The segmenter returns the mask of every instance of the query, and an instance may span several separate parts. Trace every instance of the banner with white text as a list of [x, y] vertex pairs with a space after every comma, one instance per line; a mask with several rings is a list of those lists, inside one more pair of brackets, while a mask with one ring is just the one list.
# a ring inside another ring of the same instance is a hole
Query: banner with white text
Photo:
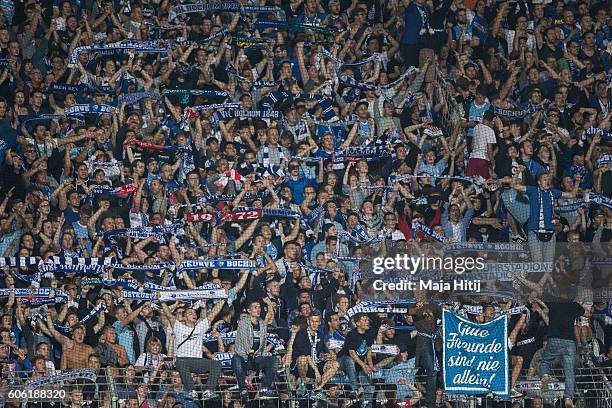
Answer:
[[451, 311], [443, 309], [443, 336], [444, 388], [447, 393], [475, 395], [494, 393], [499, 396], [507, 396], [509, 392], [509, 376], [507, 338], [508, 340], [507, 315], [503, 315], [485, 324], [474, 323]]

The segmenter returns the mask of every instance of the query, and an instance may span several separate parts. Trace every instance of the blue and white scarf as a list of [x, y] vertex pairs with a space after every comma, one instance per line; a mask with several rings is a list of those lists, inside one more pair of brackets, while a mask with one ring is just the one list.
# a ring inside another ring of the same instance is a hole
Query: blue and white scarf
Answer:
[[433, 240], [437, 242], [442, 243], [445, 241], [445, 237], [437, 233], [430, 227], [424, 224], [417, 220], [416, 219], [413, 223], [413, 228], [420, 231], [429, 237]]
[[606, 166], [604, 165], [612, 164], [612, 155], [608, 154], [603, 154], [598, 160], [598, 166], [601, 167]]
[[453, 243], [445, 245], [444, 250], [446, 252], [463, 252], [467, 251], [484, 252], [497, 252], [520, 253], [525, 252], [525, 248], [520, 244], [510, 243], [476, 242], [461, 242], [459, 243]]
[[230, 98], [230, 96], [227, 92], [223, 91], [212, 90], [200, 89], [166, 89], [162, 91], [162, 95], [183, 95], [187, 94], [195, 96], [199, 96], [221, 98]]
[[603, 139], [610, 140], [608, 141], [612, 140], [612, 133], [600, 128], [591, 127], [585, 130], [586, 135], [593, 136], [597, 135], [595, 134], [599, 134], [601, 135]]
[[327, 121], [339, 120], [333, 109], [333, 102], [327, 97], [323, 95], [308, 93], [292, 94], [284, 92], [272, 92], [261, 100], [260, 103], [261, 108], [268, 111], [272, 110], [275, 104], [287, 98], [294, 98], [292, 99], [300, 98], [308, 100], [316, 100], [323, 112], [323, 119]]
[[256, 111], [234, 110], [230, 110], [226, 111], [218, 111], [213, 114], [211, 118], [213, 125], [217, 126], [219, 121], [237, 118], [245, 119], [246, 118], [253, 118], [268, 119], [281, 120], [283, 116], [282, 112], [278, 111]]
[[597, 204], [597, 205], [605, 207], [609, 209], [612, 209], [612, 199], [608, 197], [607, 197], [600, 193], [590, 192], [585, 198], [586, 202]]
[[125, 94], [121, 95], [118, 99], [118, 105], [124, 103], [127, 105], [132, 105], [138, 102], [143, 99], [149, 98], [158, 100], [162, 98], [157, 90], [151, 91], [144, 91]]
[[241, 9], [241, 5], [237, 2], [222, 2], [220, 3], [206, 3], [184, 4], [175, 6], [170, 9], [168, 16], [168, 20], [171, 21], [184, 14], [195, 13], [202, 13], [210, 11], [222, 11], [239, 12]]
[[96, 114], [100, 115], [105, 114], [115, 114], [115, 107], [108, 105], [100, 105], [92, 104], [94, 105], [86, 104], [76, 104], [76, 105], [66, 108], [65, 111], [66, 116], [80, 116], [84, 114]]
[[529, 107], [521, 109], [504, 109], [500, 107], [495, 107], [494, 112], [496, 116], [513, 119], [521, 119], [537, 111], [537, 107], [530, 105]]
[[40, 262], [40, 257], [0, 257], [0, 268], [9, 267], [28, 267], [36, 265]]
[[252, 270], [256, 269], [256, 265], [249, 259], [197, 259], [193, 260], [182, 260], [177, 266], [177, 271], [204, 269], [243, 269]]
[[78, 58], [81, 53], [85, 52], [89, 54], [97, 53], [105, 55], [111, 55], [122, 54], [132, 50], [141, 53], [168, 53], [168, 47], [162, 46], [159, 40], [142, 41], [132, 40], [122, 42], [100, 45], [84, 46], [76, 47], [71, 54], [69, 58], [68, 65], [69, 68], [74, 68], [77, 64]]

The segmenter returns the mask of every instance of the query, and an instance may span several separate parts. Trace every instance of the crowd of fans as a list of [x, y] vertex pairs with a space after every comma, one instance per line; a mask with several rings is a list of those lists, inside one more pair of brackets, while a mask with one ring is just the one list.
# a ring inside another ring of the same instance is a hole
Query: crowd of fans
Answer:
[[[70, 385], [65, 406], [110, 406], [113, 394], [124, 407], [152, 407], [241, 406], [254, 398], [299, 406], [317, 401], [320, 406], [389, 406], [456, 407], [439, 382], [440, 339], [432, 346], [445, 300], [472, 307], [466, 315], [482, 323], [515, 306], [527, 307], [510, 319], [512, 398], [524, 401], [515, 386], [522, 371], [541, 382], [542, 391], [558, 380], [565, 383], [563, 406], [574, 407], [576, 364], [604, 367], [612, 362], [611, 229], [612, 158], [611, 153], [612, 3], [604, 1], [370, 0], [309, 0], [208, 3], [161, 0], [1, 0], [0, 5], [0, 285], [0, 387], [8, 388], [75, 369], [92, 368], [98, 377], [98, 387], [86, 381]], [[525, 247], [523, 262], [551, 262], [555, 267], [546, 273], [518, 276], [503, 297], [496, 282], [487, 282], [488, 296], [416, 293], [392, 294], [392, 299], [415, 300], [403, 313], [350, 313], [351, 308], [369, 299], [361, 276], [372, 257], [405, 252], [429, 253], [442, 244], [507, 243]], [[543, 393], [528, 399], [527, 406], [540, 408], [546, 401]], [[187, 296], [187, 289], [215, 293], [198, 299]], [[563, 366], [563, 378], [550, 378], [554, 364]], [[222, 373], [236, 378], [235, 388], [218, 385], [229, 380]], [[108, 389], [108, 372], [117, 381]], [[177, 299], [163, 292], [174, 289]]]

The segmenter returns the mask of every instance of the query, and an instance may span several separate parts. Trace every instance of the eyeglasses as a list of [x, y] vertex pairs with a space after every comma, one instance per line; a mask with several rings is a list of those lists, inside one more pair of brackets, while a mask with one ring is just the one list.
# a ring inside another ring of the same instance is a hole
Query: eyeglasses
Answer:
[[547, 116], [552, 117], [559, 117], [559, 115], [557, 114], [550, 114]]

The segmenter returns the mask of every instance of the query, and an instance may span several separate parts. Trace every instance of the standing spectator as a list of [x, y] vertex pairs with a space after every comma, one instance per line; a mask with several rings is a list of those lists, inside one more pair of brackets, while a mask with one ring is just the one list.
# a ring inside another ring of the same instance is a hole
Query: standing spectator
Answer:
[[240, 396], [243, 400], [248, 397], [245, 380], [247, 371], [252, 370], [264, 370], [264, 376], [258, 398], [262, 399], [266, 399], [275, 397], [275, 393], [271, 388], [276, 374], [277, 364], [277, 359], [269, 354], [273, 345], [267, 343], [268, 331], [268, 325], [274, 318], [274, 310], [269, 299], [265, 299], [268, 304], [268, 308], [265, 321], [260, 318], [261, 312], [261, 305], [259, 300], [254, 300], [250, 302], [247, 309], [249, 315], [243, 315], [239, 321], [236, 336], [236, 344], [235, 353], [232, 359], [232, 368], [236, 374], [238, 382]]

